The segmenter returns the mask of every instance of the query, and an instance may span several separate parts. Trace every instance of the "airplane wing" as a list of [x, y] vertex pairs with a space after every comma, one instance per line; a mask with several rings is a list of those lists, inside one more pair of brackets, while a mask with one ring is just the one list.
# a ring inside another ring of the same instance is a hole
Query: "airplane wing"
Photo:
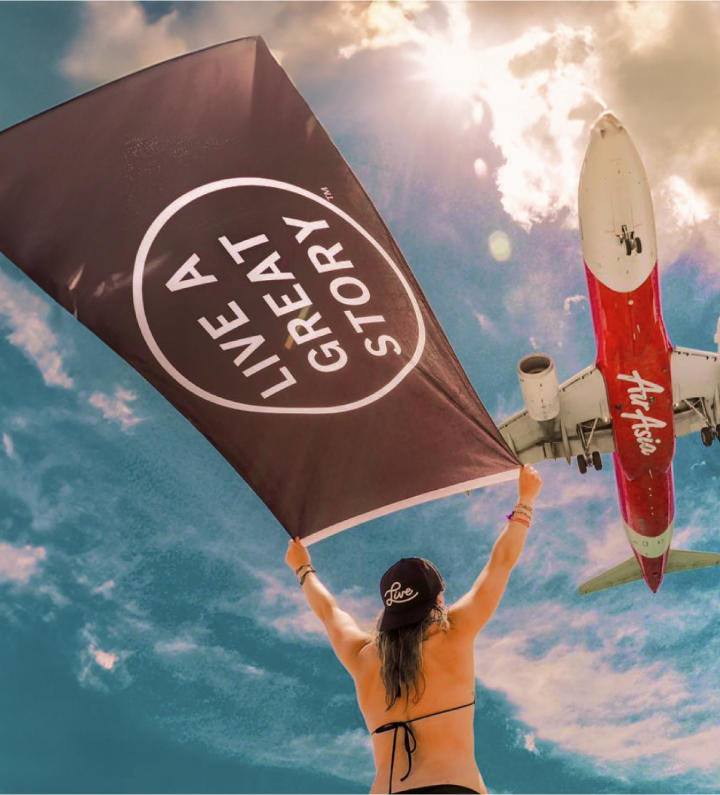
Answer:
[[606, 390], [602, 375], [595, 366], [590, 366], [559, 386], [560, 400], [560, 413], [556, 419], [540, 423], [530, 417], [527, 410], [515, 414], [499, 426], [501, 434], [523, 464], [533, 464], [543, 460], [564, 458], [569, 464], [573, 456], [580, 455], [588, 450], [611, 454], [615, 449]]
[[671, 355], [671, 364], [674, 410], [675, 436], [679, 437], [699, 431], [709, 423], [714, 426], [720, 425], [720, 353], [681, 348], [675, 348]]

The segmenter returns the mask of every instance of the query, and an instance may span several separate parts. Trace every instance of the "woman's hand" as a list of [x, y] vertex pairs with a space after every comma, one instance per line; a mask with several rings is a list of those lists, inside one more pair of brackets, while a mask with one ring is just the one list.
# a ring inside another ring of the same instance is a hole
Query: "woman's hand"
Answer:
[[303, 544], [299, 537], [289, 540], [288, 545], [288, 549], [285, 557], [285, 561], [289, 568], [295, 573], [300, 566], [311, 564], [311, 560], [310, 555], [307, 549]]
[[524, 465], [520, 470], [518, 485], [518, 489], [519, 501], [528, 504], [532, 506], [539, 495], [542, 488], [542, 481], [536, 470], [531, 465]]

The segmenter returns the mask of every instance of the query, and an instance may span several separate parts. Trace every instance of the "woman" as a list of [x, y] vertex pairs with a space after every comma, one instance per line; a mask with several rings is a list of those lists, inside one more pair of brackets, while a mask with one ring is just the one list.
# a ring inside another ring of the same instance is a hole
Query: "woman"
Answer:
[[296, 573], [310, 607], [322, 621], [336, 655], [354, 678], [359, 705], [372, 737], [376, 774], [371, 793], [398, 792], [430, 792], [434, 793], [487, 792], [474, 757], [473, 721], [475, 696], [474, 639], [495, 612], [505, 590], [511, 572], [522, 553], [537, 497], [543, 484], [533, 467], [521, 467], [518, 487], [519, 499], [493, 549], [489, 561], [469, 591], [447, 610], [443, 602], [444, 581], [430, 562], [416, 558], [402, 559], [383, 575], [380, 587], [384, 608], [375, 637], [363, 632], [349, 614], [341, 610], [312, 567], [308, 551], [299, 539], [290, 540], [285, 562]]

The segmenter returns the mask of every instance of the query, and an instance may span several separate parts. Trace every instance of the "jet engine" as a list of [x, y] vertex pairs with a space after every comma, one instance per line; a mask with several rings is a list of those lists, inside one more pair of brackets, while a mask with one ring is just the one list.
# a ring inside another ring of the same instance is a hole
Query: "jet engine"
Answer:
[[541, 353], [534, 353], [522, 358], [517, 367], [521, 390], [529, 416], [538, 422], [542, 422], [555, 419], [560, 414], [560, 402], [557, 372], [554, 361], [549, 355]]

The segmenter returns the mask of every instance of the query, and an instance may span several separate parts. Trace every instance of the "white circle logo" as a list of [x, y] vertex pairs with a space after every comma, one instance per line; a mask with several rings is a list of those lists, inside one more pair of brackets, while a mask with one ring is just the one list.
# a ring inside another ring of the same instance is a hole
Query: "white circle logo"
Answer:
[[138, 325], [157, 362], [176, 382], [195, 395], [223, 407], [252, 412], [284, 414], [327, 414], [351, 411], [373, 403], [395, 389], [422, 358], [426, 335], [422, 314], [416, 297], [399, 265], [359, 223], [328, 200], [289, 183], [263, 178], [234, 178], [213, 182], [193, 189], [171, 203], [150, 225], [137, 252], [133, 277], [133, 299]]

